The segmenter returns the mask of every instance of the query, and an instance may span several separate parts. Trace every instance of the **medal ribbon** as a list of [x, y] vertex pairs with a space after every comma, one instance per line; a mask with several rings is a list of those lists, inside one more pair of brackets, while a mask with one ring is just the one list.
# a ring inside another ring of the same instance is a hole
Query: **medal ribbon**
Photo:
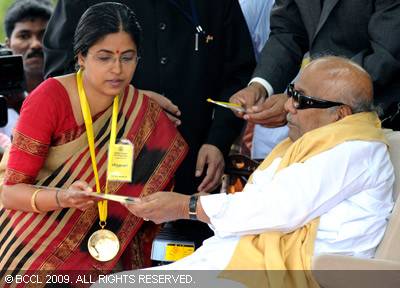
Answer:
[[[86, 129], [92, 165], [94, 173], [96, 186], [96, 192], [101, 194], [101, 189], [100, 184], [95, 153], [94, 138], [92, 119], [89, 105], [83, 85], [82, 75], [82, 71], [80, 68], [76, 75], [78, 92], [80, 101], [81, 108], [83, 116]], [[111, 130], [109, 150], [107, 171], [109, 171], [112, 162], [111, 158], [113, 154], [114, 147], [116, 140], [117, 121], [118, 113], [119, 99], [118, 95], [115, 95], [113, 103], [113, 108], [111, 126]], [[101, 228], [105, 228], [107, 217], [107, 200], [103, 200], [98, 202], [98, 208]], [[108, 182], [106, 179], [105, 194], [109, 193], [108, 192]]]

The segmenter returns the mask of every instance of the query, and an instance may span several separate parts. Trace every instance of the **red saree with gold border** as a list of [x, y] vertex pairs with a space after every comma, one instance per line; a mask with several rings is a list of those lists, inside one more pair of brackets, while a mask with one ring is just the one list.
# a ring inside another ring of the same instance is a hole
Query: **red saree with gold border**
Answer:
[[[99, 229], [99, 224], [97, 204], [84, 212], [68, 208], [42, 214], [30, 213], [5, 209], [0, 207], [0, 280], [7, 269], [14, 274], [33, 273], [33, 271], [46, 270], [54, 272], [69, 270], [90, 270], [99, 274], [109, 273], [113, 269], [143, 223], [142, 219], [130, 214], [128, 210], [119, 203], [109, 201], [107, 224], [106, 228], [114, 232], [120, 240], [121, 248], [116, 258], [107, 262], [98, 262], [89, 255], [87, 248], [87, 241], [91, 234]], [[118, 115], [117, 138], [130, 140], [134, 145], [134, 169], [132, 183], [122, 183], [110, 182], [109, 187], [110, 193], [138, 197], [165, 189], [172, 179], [174, 173], [186, 154], [188, 146], [159, 106], [150, 100], [139, 91], [131, 86], [128, 92], [122, 98]], [[95, 191], [95, 185], [86, 133], [82, 133], [77, 139], [62, 145], [50, 147], [46, 161], [35, 182], [38, 185], [53, 187], [68, 188], [75, 180], [85, 180]], [[110, 125], [112, 106], [93, 122], [95, 137], [96, 156], [101, 186], [105, 188], [108, 143], [110, 136]]]

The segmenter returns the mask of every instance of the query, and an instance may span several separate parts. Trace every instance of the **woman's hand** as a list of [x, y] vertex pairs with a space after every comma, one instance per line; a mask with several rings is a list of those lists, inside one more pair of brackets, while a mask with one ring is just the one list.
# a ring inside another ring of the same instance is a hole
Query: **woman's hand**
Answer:
[[94, 205], [96, 201], [96, 197], [88, 196], [86, 192], [92, 192], [92, 188], [84, 181], [76, 181], [66, 190], [60, 190], [58, 193], [58, 198], [61, 208], [75, 208], [83, 211], [89, 208]]

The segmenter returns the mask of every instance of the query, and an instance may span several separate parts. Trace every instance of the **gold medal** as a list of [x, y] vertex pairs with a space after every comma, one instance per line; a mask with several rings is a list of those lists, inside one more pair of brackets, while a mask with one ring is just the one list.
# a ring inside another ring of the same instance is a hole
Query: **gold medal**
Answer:
[[90, 237], [88, 241], [88, 250], [91, 256], [95, 259], [99, 261], [104, 262], [112, 260], [118, 253], [120, 248], [120, 244], [118, 238], [112, 231], [106, 229], [102, 229], [93, 233]]

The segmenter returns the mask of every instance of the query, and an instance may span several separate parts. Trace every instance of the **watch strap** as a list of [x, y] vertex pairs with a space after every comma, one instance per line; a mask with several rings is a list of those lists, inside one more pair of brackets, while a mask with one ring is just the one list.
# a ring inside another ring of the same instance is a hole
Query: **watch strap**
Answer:
[[198, 195], [191, 195], [189, 202], [189, 219], [193, 220], [197, 220], [197, 207]]

